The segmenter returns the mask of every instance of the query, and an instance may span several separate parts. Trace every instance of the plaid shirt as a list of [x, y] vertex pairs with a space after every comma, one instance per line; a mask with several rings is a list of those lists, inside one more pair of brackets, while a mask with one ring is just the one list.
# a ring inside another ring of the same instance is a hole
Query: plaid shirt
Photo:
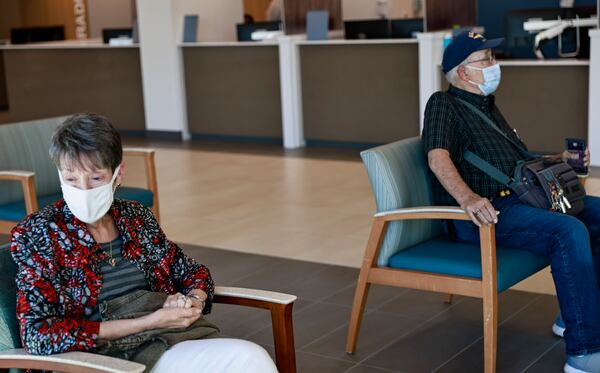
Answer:
[[[502, 136], [474, 112], [456, 100], [452, 100], [449, 95], [471, 103], [492, 119], [503, 132], [527, 148], [513, 129], [509, 126], [499, 110], [495, 105], [495, 99], [493, 95], [485, 96], [471, 93], [457, 88], [451, 85], [447, 92], [436, 92], [429, 99], [426, 107], [422, 137], [425, 152], [438, 148], [446, 149], [464, 181], [478, 195], [492, 199], [505, 187], [463, 159], [463, 153], [467, 148], [507, 175], [511, 177], [517, 161], [524, 159], [515, 146]], [[436, 177], [432, 175], [434, 202], [439, 205], [457, 205], [456, 201], [443, 187]]]

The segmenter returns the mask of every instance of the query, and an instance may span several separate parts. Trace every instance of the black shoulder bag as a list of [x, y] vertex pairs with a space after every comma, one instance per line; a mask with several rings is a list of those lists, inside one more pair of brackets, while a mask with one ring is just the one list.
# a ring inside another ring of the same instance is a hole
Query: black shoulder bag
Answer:
[[548, 157], [535, 157], [498, 128], [493, 121], [475, 106], [459, 98], [452, 98], [457, 100], [474, 112], [514, 146], [526, 159], [517, 162], [511, 178], [471, 151], [466, 150], [463, 155], [464, 159], [495, 180], [506, 186], [516, 193], [520, 200], [524, 203], [534, 207], [573, 215], [577, 215], [584, 207], [584, 198], [586, 193], [577, 175], [571, 166], [561, 160]]

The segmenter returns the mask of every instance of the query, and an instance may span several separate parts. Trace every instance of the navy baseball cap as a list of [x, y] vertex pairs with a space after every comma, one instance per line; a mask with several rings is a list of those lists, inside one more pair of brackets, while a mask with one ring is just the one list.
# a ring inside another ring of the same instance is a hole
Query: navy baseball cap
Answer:
[[487, 40], [480, 34], [472, 32], [465, 32], [456, 36], [454, 39], [446, 48], [443, 55], [442, 66], [443, 72], [446, 73], [461, 63], [472, 53], [476, 51], [498, 47], [504, 40], [504, 38], [499, 38]]

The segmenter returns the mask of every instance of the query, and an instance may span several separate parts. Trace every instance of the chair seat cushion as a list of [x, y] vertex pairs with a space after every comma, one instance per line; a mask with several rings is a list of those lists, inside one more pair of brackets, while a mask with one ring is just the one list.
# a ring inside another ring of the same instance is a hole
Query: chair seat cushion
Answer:
[[[479, 245], [455, 241], [447, 237], [440, 237], [421, 243], [399, 252], [391, 257], [388, 265], [393, 268], [420, 271], [475, 278], [481, 278], [481, 257]], [[498, 289], [499, 293], [509, 288], [524, 279], [544, 268], [549, 264], [545, 257], [525, 250], [508, 247], [497, 246], [496, 250], [497, 266]]]
[[[152, 191], [140, 188], [126, 187], [120, 186], [115, 193], [115, 197], [120, 199], [137, 201], [150, 209], [153, 205], [153, 195]], [[0, 205], [0, 220], [17, 221], [21, 221], [26, 215], [25, 200], [5, 205]], [[62, 192], [50, 195], [38, 197], [38, 205], [40, 209], [53, 203], [62, 198]]]

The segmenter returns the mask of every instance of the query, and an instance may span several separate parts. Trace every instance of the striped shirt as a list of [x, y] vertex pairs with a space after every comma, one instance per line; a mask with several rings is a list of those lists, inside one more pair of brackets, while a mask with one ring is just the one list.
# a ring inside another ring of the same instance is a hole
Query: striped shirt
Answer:
[[[98, 305], [105, 301], [107, 301], [136, 290], [145, 289], [149, 286], [143, 273], [137, 267], [122, 256], [122, 246], [123, 242], [120, 236], [111, 242], [99, 244], [110, 259], [112, 250], [112, 256], [117, 264], [113, 267], [108, 261], [102, 262], [101, 267], [103, 278], [103, 284], [98, 299]], [[100, 314], [97, 306], [95, 311], [90, 318], [92, 320], [100, 320]]]

